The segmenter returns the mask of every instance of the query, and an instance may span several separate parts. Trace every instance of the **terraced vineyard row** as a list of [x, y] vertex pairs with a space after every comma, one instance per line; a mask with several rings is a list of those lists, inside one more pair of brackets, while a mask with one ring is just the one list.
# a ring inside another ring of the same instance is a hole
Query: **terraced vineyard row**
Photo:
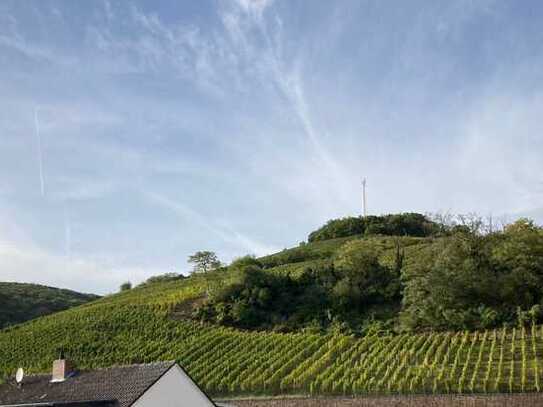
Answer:
[[12, 374], [17, 367], [22, 366], [31, 371], [47, 371], [59, 348], [63, 349], [84, 368], [172, 359], [178, 360], [208, 392], [218, 395], [261, 394], [301, 394], [448, 393], [540, 391], [543, 349], [543, 327], [504, 329], [481, 332], [411, 334], [382, 336], [374, 335], [360, 338], [338, 335], [288, 334], [245, 332], [187, 321], [178, 321], [170, 318], [170, 311], [178, 302], [200, 295], [202, 288], [182, 281], [167, 285], [144, 288], [31, 322], [0, 332], [0, 373]]

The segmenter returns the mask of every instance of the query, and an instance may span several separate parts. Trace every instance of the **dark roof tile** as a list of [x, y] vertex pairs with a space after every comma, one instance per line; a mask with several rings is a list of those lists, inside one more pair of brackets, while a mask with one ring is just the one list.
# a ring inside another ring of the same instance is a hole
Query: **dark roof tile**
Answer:
[[0, 405], [43, 403], [55, 403], [105, 401], [116, 401], [119, 407], [129, 407], [151, 386], [174, 365], [174, 361], [114, 367], [109, 368], [77, 372], [63, 382], [51, 383], [51, 375], [47, 374], [33, 375], [26, 376], [23, 381], [22, 386], [18, 387], [13, 381], [0, 386]]

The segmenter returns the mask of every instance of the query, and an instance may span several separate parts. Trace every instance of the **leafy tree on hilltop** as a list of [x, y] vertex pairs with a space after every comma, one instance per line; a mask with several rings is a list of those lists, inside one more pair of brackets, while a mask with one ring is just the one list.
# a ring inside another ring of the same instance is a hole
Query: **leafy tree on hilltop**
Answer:
[[369, 235], [408, 236], [413, 236], [422, 237], [436, 235], [443, 229], [443, 226], [431, 220], [427, 216], [416, 213], [401, 213], [378, 216], [352, 217], [330, 220], [325, 225], [309, 234], [308, 241], [313, 242], [337, 238], [364, 234]]
[[214, 270], [220, 267], [221, 263], [218, 259], [217, 255], [213, 252], [209, 251], [197, 251], [196, 253], [188, 257], [188, 262], [194, 264], [193, 269], [193, 273], [206, 273], [210, 271]]

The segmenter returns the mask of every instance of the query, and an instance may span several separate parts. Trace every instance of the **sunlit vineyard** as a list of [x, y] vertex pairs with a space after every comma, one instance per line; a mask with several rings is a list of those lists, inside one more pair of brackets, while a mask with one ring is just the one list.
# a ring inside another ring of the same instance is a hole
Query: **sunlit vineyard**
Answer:
[[509, 328], [480, 332], [438, 333], [391, 335], [370, 335], [360, 338], [335, 334], [324, 335], [299, 333], [291, 334], [244, 332], [172, 318], [171, 313], [176, 305], [201, 295], [204, 282], [198, 278], [148, 286], [105, 298], [93, 303], [5, 330], [0, 333], [0, 370], [4, 376], [12, 373], [20, 365], [33, 372], [47, 371], [58, 350], [62, 349], [83, 368], [174, 359], [180, 362], [208, 392], [218, 395], [259, 394], [384, 394], [502, 392], [540, 391], [541, 359], [543, 352], [543, 327]]

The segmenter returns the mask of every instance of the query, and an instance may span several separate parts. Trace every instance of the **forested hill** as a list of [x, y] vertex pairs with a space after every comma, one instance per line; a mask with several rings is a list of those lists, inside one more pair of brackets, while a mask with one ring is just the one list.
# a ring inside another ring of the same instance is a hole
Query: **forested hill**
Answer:
[[171, 275], [156, 277], [135, 288], [0, 331], [0, 377], [12, 374], [20, 365], [30, 372], [48, 371], [60, 348], [82, 368], [176, 359], [203, 388], [214, 395], [268, 394], [330, 394], [492, 392], [541, 391], [543, 368], [543, 229], [524, 219], [498, 230], [478, 219], [461, 218], [436, 222], [416, 213], [376, 217], [335, 219], [311, 234], [307, 242], [261, 259], [245, 255], [231, 264], [184, 278]]
[[50, 314], [83, 304], [98, 299], [98, 296], [90, 294], [84, 294], [69, 290], [49, 287], [40, 285], [6, 282], [0, 282], [0, 328], [19, 323], [42, 316]]

